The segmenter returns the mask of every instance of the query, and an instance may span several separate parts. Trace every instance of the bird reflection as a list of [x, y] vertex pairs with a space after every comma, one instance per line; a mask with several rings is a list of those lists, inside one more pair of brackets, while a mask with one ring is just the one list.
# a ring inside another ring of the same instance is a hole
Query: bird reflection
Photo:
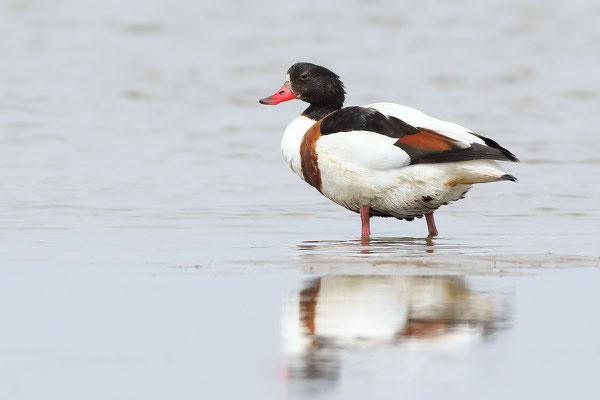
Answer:
[[301, 291], [293, 293], [285, 306], [282, 325], [287, 366], [287, 377], [291, 379], [333, 381], [338, 379], [341, 367], [340, 354], [344, 349], [370, 348], [392, 346], [408, 351], [434, 349], [460, 348], [478, 341], [497, 329], [502, 318], [504, 301], [500, 293], [483, 292], [470, 289], [464, 278], [441, 276], [326, 276], [310, 281]]

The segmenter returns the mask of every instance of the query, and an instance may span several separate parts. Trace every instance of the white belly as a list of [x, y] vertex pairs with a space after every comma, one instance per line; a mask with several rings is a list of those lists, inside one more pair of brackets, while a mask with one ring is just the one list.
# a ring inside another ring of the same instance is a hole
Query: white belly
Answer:
[[412, 219], [432, 212], [441, 206], [463, 197], [470, 188], [471, 184], [464, 184], [448, 185], [457, 175], [453, 173], [457, 166], [446, 164], [427, 164], [406, 166], [390, 170], [369, 170], [357, 165], [341, 162], [334, 157], [319, 155], [319, 166], [322, 182], [322, 192], [327, 198], [352, 211], [357, 212], [363, 204], [370, 207], [373, 215], [388, 216]]

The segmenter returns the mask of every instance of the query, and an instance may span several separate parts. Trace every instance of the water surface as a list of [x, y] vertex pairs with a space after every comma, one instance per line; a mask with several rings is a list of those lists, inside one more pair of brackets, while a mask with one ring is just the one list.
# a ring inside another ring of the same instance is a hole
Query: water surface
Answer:
[[[432, 1], [276, 2], [104, 1], [13, 1], [0, 2], [0, 284], [0, 314], [4, 320], [0, 344], [0, 395], [4, 398], [306, 398], [423, 398], [592, 397], [599, 390], [591, 376], [600, 364], [599, 328], [592, 305], [599, 303], [598, 280], [600, 210], [599, 159], [600, 87], [595, 83], [600, 57], [600, 7], [593, 1], [550, 2], [460, 1], [444, 4]], [[339, 73], [348, 88], [347, 105], [387, 101], [413, 106], [437, 117], [454, 121], [500, 142], [518, 156], [522, 163], [505, 166], [519, 181], [476, 186], [464, 199], [435, 213], [441, 237], [428, 241], [425, 221], [372, 220], [373, 237], [368, 246], [359, 240], [359, 217], [331, 203], [289, 171], [280, 156], [279, 144], [285, 125], [304, 109], [299, 101], [266, 108], [257, 101], [281, 86], [287, 67], [299, 60], [321, 63]]]

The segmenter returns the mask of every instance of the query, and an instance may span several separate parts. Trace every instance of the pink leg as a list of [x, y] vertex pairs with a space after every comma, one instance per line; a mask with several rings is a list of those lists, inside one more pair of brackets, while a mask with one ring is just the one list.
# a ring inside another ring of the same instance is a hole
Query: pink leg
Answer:
[[[361, 246], [369, 246], [370, 244], [370, 240], [369, 236], [362, 236], [361, 239]], [[365, 249], [361, 249], [361, 254], [370, 254], [370, 251]]]
[[433, 237], [438, 236], [438, 231], [435, 224], [433, 214], [434, 213], [425, 215], [429, 233], [429, 237]]
[[368, 206], [364, 206], [364, 205], [360, 207], [360, 211], [362, 227], [361, 236], [363, 238], [367, 237], [367, 239], [370, 235], [370, 207]]

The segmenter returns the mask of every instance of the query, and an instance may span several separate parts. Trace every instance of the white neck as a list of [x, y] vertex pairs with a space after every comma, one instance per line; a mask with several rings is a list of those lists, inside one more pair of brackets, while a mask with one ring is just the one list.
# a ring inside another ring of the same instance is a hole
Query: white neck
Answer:
[[289, 124], [286, 129], [282, 139], [281, 146], [282, 153], [286, 161], [289, 165], [291, 169], [303, 179], [304, 179], [301, 169], [300, 146], [305, 133], [316, 121], [305, 116], [301, 115]]

